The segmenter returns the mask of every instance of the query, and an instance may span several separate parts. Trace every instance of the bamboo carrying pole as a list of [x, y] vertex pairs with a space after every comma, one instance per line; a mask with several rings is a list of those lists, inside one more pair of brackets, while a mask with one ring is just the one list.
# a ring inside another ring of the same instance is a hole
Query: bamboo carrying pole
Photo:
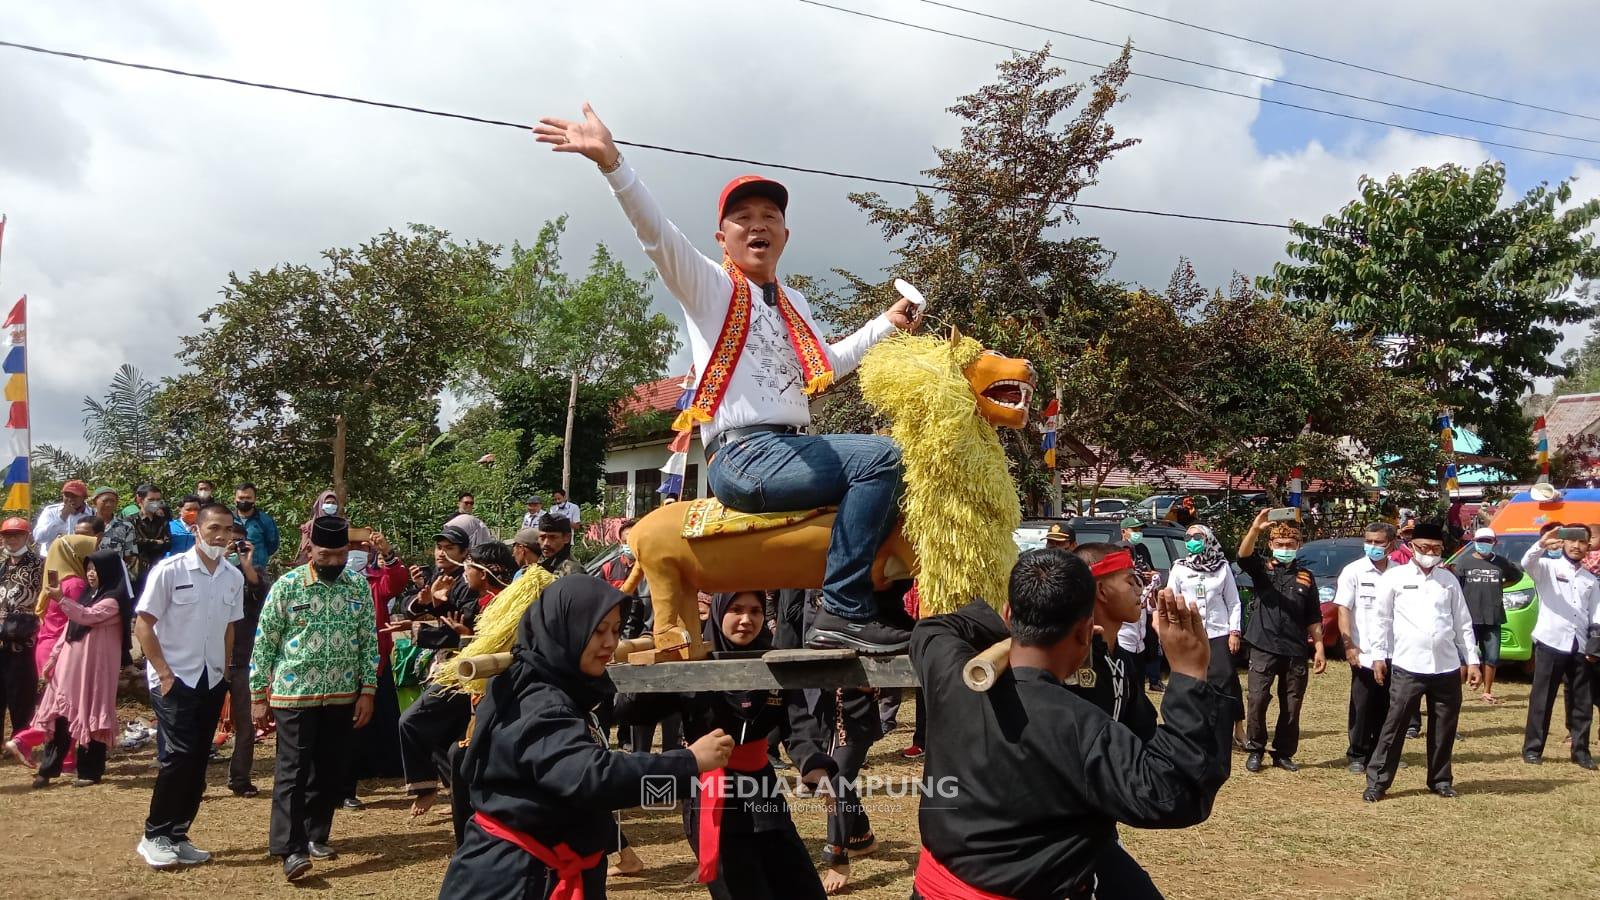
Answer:
[[457, 658], [455, 663], [458, 677], [463, 681], [468, 681], [488, 678], [501, 673], [508, 669], [512, 660], [512, 653], [507, 652]]
[[1009, 668], [1009, 652], [1013, 641], [1008, 638], [994, 644], [974, 657], [963, 667], [962, 678], [968, 688], [977, 692], [986, 692], [992, 688], [997, 680]]

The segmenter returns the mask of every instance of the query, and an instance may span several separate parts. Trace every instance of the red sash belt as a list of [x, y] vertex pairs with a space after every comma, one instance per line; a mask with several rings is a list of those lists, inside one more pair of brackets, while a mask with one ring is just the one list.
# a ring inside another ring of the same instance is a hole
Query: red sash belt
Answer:
[[1012, 900], [1006, 897], [977, 888], [967, 884], [943, 866], [927, 848], [922, 847], [914, 879], [914, 889], [923, 900]]
[[762, 771], [768, 763], [766, 738], [735, 746], [726, 768], [703, 773], [699, 776], [698, 869], [698, 883], [710, 883], [716, 878], [720, 860], [720, 841], [722, 817], [725, 804], [723, 789], [727, 770], [750, 773]]
[[565, 843], [558, 844], [552, 849], [541, 844], [529, 835], [511, 828], [480, 811], [475, 813], [474, 820], [487, 834], [515, 845], [530, 854], [556, 873], [558, 882], [549, 900], [584, 900], [582, 873], [600, 864], [606, 858], [603, 851], [581, 857]]

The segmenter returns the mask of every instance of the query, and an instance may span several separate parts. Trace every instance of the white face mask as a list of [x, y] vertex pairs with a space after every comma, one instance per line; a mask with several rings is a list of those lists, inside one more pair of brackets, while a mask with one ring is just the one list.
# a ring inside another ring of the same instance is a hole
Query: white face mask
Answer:
[[201, 554], [208, 560], [215, 561], [221, 559], [228, 549], [227, 544], [219, 545], [214, 545], [204, 541], [196, 542], [196, 547]]
[[1441, 561], [1442, 557], [1435, 555], [1427, 555], [1418, 553], [1414, 553], [1413, 560], [1418, 565], [1425, 569], [1430, 569], [1438, 565]]
[[339, 508], [336, 503], [325, 503], [321, 505], [321, 509], [324, 514], [330, 516], [337, 515]]
[[6, 554], [11, 557], [18, 557], [27, 552], [28, 547], [25, 544], [24, 546], [14, 548], [7, 545], [4, 549]]
[[355, 550], [349, 551], [345, 568], [356, 573], [364, 573], [369, 563], [369, 556], [365, 551]]

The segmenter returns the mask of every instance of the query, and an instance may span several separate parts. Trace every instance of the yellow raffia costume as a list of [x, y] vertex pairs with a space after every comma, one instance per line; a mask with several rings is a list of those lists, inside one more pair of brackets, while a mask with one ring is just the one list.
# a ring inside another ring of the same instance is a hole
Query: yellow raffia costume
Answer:
[[[526, 610], [556, 578], [538, 566], [530, 566], [523, 575], [495, 597], [476, 619], [474, 638], [460, 650], [460, 656], [475, 656], [509, 652], [515, 640], [517, 628]], [[460, 680], [453, 663], [434, 666], [432, 681], [449, 690], [462, 691], [478, 696], [486, 690], [487, 679]]]
[[860, 365], [861, 390], [867, 402], [891, 421], [890, 434], [901, 447], [904, 467], [903, 532], [915, 551], [919, 566], [917, 580], [923, 616], [949, 612], [979, 597], [997, 609], [1003, 606], [1009, 575], [1018, 555], [1012, 534], [1020, 521], [1020, 502], [995, 426], [979, 414], [967, 370], [984, 352], [978, 341], [963, 336], [955, 339], [904, 335], [889, 338], [871, 349]]

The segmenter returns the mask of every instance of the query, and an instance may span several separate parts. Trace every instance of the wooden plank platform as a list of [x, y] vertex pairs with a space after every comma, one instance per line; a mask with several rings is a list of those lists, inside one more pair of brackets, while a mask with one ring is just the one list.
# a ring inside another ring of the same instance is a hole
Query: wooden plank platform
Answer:
[[850, 650], [775, 650], [760, 654], [728, 654], [710, 660], [666, 662], [650, 665], [613, 664], [607, 668], [619, 692], [636, 693], [807, 688], [873, 687], [888, 688], [917, 687], [917, 681], [907, 655], [863, 657]]

